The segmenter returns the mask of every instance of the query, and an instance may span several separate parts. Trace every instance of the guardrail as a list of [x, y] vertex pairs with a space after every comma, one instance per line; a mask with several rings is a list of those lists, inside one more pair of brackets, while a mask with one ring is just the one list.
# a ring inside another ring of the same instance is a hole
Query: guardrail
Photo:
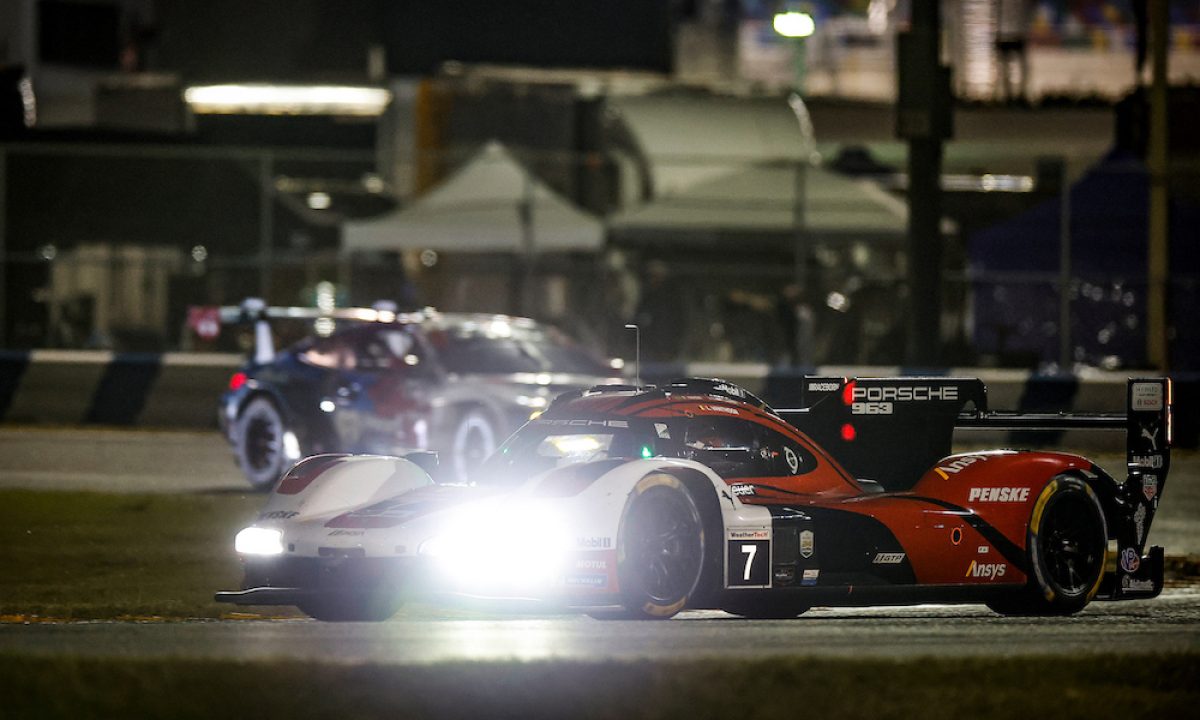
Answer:
[[[233, 371], [245, 360], [241, 355], [204, 353], [117, 353], [101, 351], [34, 350], [25, 352], [0, 350], [0, 423], [123, 426], [202, 429], [216, 427], [217, 400]], [[1041, 375], [1024, 370], [955, 367], [929, 370], [890, 366], [823, 366], [812, 368], [777, 367], [758, 363], [645, 363], [641, 374], [648, 384], [681, 377], [719, 377], [741, 385], [777, 408], [799, 407], [803, 375], [862, 376], [922, 375], [979, 377], [987, 384], [990, 409], [1026, 412], [1123, 412], [1127, 373], [1089, 370], [1069, 375]], [[1196, 447], [1200, 428], [1200, 375], [1175, 376], [1175, 438], [1178, 447]]]

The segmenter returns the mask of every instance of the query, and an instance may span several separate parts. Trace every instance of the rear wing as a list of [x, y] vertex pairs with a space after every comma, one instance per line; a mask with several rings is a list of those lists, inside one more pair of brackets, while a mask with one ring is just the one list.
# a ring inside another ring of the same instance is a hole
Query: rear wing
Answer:
[[[1146, 555], [1146, 540], [1166, 482], [1173, 439], [1173, 392], [1170, 378], [1134, 378], [1127, 380], [1125, 413], [1022, 413], [988, 410], [984, 383], [971, 378], [879, 378], [854, 380], [827, 378], [805, 378], [806, 409], [780, 411], [780, 415], [813, 437], [855, 476], [882, 481], [887, 490], [902, 490], [912, 486], [929, 467], [950, 453], [954, 429], [1037, 430], [1095, 429], [1126, 432], [1126, 479], [1094, 485], [1103, 506], [1111, 537], [1117, 540], [1119, 563], [1100, 593], [1110, 599], [1156, 596], [1162, 589], [1162, 548], [1152, 548]], [[1108, 475], [1096, 467], [1097, 475]]]
[[327, 320], [331, 323], [338, 320], [364, 323], [377, 322], [388, 323], [421, 321], [437, 313], [430, 307], [414, 312], [398, 313], [396, 303], [389, 301], [378, 301], [370, 308], [353, 307], [335, 308], [269, 306], [261, 298], [247, 298], [237, 306], [197, 307], [189, 308], [189, 316], [203, 319], [189, 322], [198, 328], [202, 322], [215, 337], [220, 325], [254, 323], [255, 337], [253, 358], [256, 363], [270, 362], [275, 356], [274, 342], [271, 326], [272, 320]]

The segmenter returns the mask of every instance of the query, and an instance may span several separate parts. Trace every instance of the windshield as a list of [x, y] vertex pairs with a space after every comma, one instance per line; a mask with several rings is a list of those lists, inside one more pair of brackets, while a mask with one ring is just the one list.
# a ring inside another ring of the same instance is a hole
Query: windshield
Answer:
[[549, 470], [567, 465], [611, 459], [629, 459], [655, 455], [654, 442], [630, 429], [625, 421], [600, 421], [598, 426], [574, 427], [564, 426], [553, 421], [544, 422], [535, 420], [527, 424], [502, 445], [489, 459], [482, 464], [473, 476], [475, 482], [482, 485], [517, 484]]
[[504, 321], [471, 323], [430, 331], [429, 336], [447, 370], [457, 373], [496, 373], [501, 374], [534, 372], [598, 375], [606, 375], [611, 373], [603, 363], [555, 329], [541, 326], [523, 327]]

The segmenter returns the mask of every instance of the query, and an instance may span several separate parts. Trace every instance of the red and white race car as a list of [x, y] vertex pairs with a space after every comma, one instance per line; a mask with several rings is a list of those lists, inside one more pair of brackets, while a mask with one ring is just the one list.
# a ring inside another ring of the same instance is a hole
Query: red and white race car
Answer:
[[[792, 617], [814, 606], [978, 601], [1003, 614], [1065, 614], [1077, 612], [1095, 598], [1115, 600], [1155, 597], [1162, 589], [1162, 548], [1146, 548], [1146, 538], [1166, 481], [1171, 437], [1171, 387], [1169, 379], [1131, 379], [1126, 413], [1118, 415], [1035, 415], [988, 412], [985, 386], [977, 379], [923, 378], [807, 378], [804, 409], [775, 411], [743, 389], [719, 380], [689, 379], [658, 387], [605, 386], [564, 394], [507, 440], [467, 484], [435, 484], [417, 458], [327, 455], [302, 460], [280, 479], [259, 519], [235, 539], [246, 569], [243, 590], [218, 593], [216, 600], [246, 605], [294, 605], [318, 619], [385, 620], [414, 592], [447, 592], [498, 598], [532, 598], [606, 617], [668, 618], [687, 608], [717, 608], [748, 617]], [[1037, 428], [1101, 427], [1126, 432], [1128, 466], [1116, 477], [1083, 457], [1067, 453], [1001, 450], [951, 454], [952, 433], [960, 427]]]

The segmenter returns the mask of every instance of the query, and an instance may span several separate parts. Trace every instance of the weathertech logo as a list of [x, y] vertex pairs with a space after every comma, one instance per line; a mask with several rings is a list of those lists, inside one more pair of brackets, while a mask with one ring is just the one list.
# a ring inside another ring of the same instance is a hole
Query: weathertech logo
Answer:
[[1004, 563], [980, 563], [976, 561], [972, 561], [966, 572], [966, 577], [977, 578], [998, 579], [1004, 577], [1007, 567]]
[[1026, 502], [1030, 492], [1030, 488], [1004, 487], [996, 487], [992, 488], [970, 488], [968, 502]]

